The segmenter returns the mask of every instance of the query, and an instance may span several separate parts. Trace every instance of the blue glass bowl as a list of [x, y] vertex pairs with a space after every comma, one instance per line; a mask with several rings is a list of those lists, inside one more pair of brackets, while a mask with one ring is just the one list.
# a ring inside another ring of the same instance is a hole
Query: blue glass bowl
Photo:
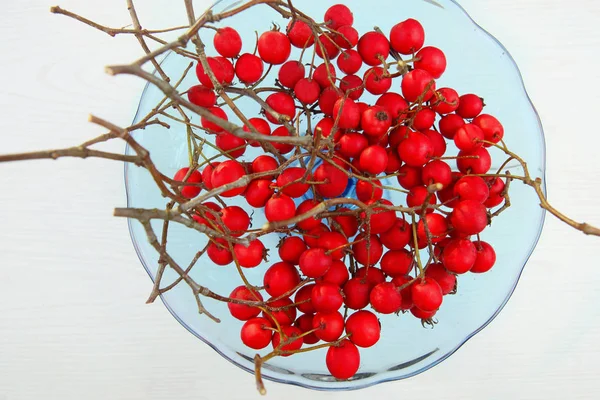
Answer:
[[[491, 272], [481, 275], [468, 274], [459, 278], [458, 295], [447, 296], [437, 316], [439, 323], [434, 329], [424, 329], [418, 320], [409, 315], [381, 316], [382, 339], [374, 348], [361, 350], [361, 366], [358, 374], [350, 381], [337, 381], [330, 376], [324, 362], [325, 350], [270, 360], [263, 368], [264, 377], [271, 380], [322, 390], [349, 390], [414, 376], [441, 362], [492, 321], [510, 298], [524, 266], [537, 243], [545, 217], [533, 190], [516, 182], [511, 189], [512, 207], [484, 232], [481, 238], [493, 244], [497, 252], [497, 264]], [[524, 87], [518, 68], [506, 49], [489, 34], [476, 24], [458, 4], [451, 0], [381, 0], [368, 4], [362, 0], [343, 0], [355, 13], [355, 27], [361, 32], [372, 30], [375, 23], [386, 33], [395, 24], [409, 17], [420, 20], [426, 29], [426, 45], [433, 45], [445, 50], [449, 67], [437, 87], [452, 86], [462, 93], [476, 93], [486, 99], [486, 112], [496, 116], [505, 125], [505, 140], [511, 149], [526, 159], [532, 174], [544, 178], [545, 148], [542, 126]], [[163, 302], [177, 320], [191, 332], [235, 365], [252, 372], [254, 351], [244, 346], [239, 337], [241, 322], [229, 317], [226, 304], [204, 299], [205, 306], [223, 321], [219, 325], [198, 312], [190, 289], [183, 284], [162, 296]], [[185, 128], [169, 121], [172, 125], [170, 131], [156, 125], [135, 133], [136, 139], [149, 150], [154, 161], [163, 172], [170, 176], [188, 163]], [[165, 203], [148, 173], [143, 169], [126, 166], [125, 175], [129, 207], [164, 208]], [[191, 273], [192, 277], [219, 294], [227, 295], [242, 282], [234, 269], [216, 266], [204, 256]], [[206, 243], [206, 238], [194, 231], [172, 223], [167, 250], [179, 262], [185, 266]], [[275, 22], [285, 26], [279, 15], [267, 6], [260, 5], [224, 23], [237, 28], [243, 38], [254, 38], [254, 30], [265, 31]], [[151, 278], [155, 277], [158, 256], [150, 245], [140, 224], [130, 220], [130, 232], [138, 256]], [[156, 87], [147, 86], [142, 95], [135, 121], [148, 113], [164, 96]], [[171, 54], [163, 60], [162, 67], [175, 80], [189, 64], [189, 60]], [[309, 15], [320, 19], [331, 2], [310, 0], [297, 3]], [[267, 265], [246, 271], [252, 284], [260, 285]], [[261, 110], [253, 101], [240, 100], [239, 107], [249, 115], [255, 115]], [[276, 236], [264, 243], [271, 253], [270, 262], [278, 261]], [[253, 227], [261, 227], [265, 221], [260, 209], [254, 213]], [[228, 0], [215, 5], [216, 13], [240, 2]], [[180, 87], [184, 90], [198, 82], [192, 72]], [[500, 152], [492, 150], [496, 169], [505, 158]], [[167, 270], [163, 279], [164, 285], [172, 282], [176, 276]], [[255, 43], [251, 40], [244, 44], [244, 51], [252, 51]], [[246, 152], [245, 159], [251, 159], [259, 153], [255, 150]], [[158, 235], [162, 224], [157, 221], [153, 226]], [[230, 203], [248, 207], [243, 201], [235, 200]], [[404, 199], [390, 196], [397, 204]], [[518, 166], [512, 166], [514, 174], [519, 172]]]

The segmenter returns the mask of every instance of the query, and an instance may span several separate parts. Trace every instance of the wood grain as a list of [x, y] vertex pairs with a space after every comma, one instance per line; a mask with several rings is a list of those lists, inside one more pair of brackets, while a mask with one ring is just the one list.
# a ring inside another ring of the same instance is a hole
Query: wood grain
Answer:
[[[0, 399], [240, 399], [257, 398], [251, 377], [227, 362], [177, 324], [160, 303], [148, 307], [144, 302], [151, 286], [132, 249], [125, 222], [111, 217], [112, 207], [125, 205], [121, 165], [93, 160], [64, 160], [0, 165]], [[597, 360], [600, 355], [600, 278], [597, 239], [584, 237], [550, 218], [541, 240], [511, 301], [497, 320], [443, 364], [408, 381], [390, 383], [359, 392], [325, 394], [269, 383], [270, 398], [357, 399], [361, 398], [462, 399], [588, 399], [600, 397]], [[516, 58], [547, 132], [549, 197], [558, 208], [574, 217], [600, 223], [597, 150], [600, 146], [597, 119], [600, 96], [600, 31], [595, 27], [600, 16], [600, 3], [593, 0], [554, 1], [530, 0], [462, 0], [462, 4], [479, 23], [500, 39]], [[50, 2], [43, 0], [4, 1], [0, 17], [2, 90], [0, 96], [2, 114], [0, 151], [4, 153], [70, 145], [100, 132], [85, 121], [89, 111], [123, 125], [131, 118], [142, 84], [133, 78], [110, 78], [103, 73], [103, 65], [135, 58], [138, 50], [134, 41], [113, 38], [49, 13]], [[59, 5], [117, 27], [129, 24], [123, 0], [88, 1], [64, 0]], [[185, 18], [183, 4], [169, 16], [151, 9], [175, 3], [167, 0], [137, 1], [148, 28], [159, 28]]]

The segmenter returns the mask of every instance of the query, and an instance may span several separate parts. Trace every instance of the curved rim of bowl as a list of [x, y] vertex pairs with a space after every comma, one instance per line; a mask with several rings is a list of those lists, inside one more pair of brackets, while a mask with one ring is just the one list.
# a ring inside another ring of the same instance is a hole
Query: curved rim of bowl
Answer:
[[[364, 383], [330, 387], [316, 386], [298, 381], [282, 379], [269, 375], [268, 371], [263, 372], [263, 378], [274, 382], [292, 385], [318, 391], [345, 391], [362, 389], [384, 383], [406, 379], [420, 374], [436, 366], [451, 356], [473, 337], [487, 327], [501, 312], [512, 296], [518, 284], [524, 269], [539, 242], [546, 218], [546, 212], [542, 212], [538, 231], [522, 267], [508, 292], [506, 297], [491, 317], [478, 328], [464, 338], [452, 349], [438, 359], [412, 373], [395, 377], [388, 377]], [[518, 74], [523, 92], [535, 115], [542, 141], [542, 176], [543, 182], [542, 189], [545, 195], [547, 192], [545, 176], [546, 172], [546, 144], [543, 126], [539, 114], [528, 93], [520, 70], [513, 57], [503, 44], [494, 36], [478, 24], [456, 0], [450, 0], [475, 27], [493, 40], [500, 49], [504, 51]], [[161, 301], [174, 318], [187, 330], [210, 347], [221, 356], [233, 364], [249, 373], [254, 374], [254, 369], [246, 367], [231, 358], [215, 345], [195, 331], [181, 319], [168, 303], [164, 296], [160, 295]], [[150, 278], [154, 282], [148, 263], [143, 256], [133, 229], [134, 220], [128, 218], [128, 227], [133, 246], [140, 261]], [[124, 173], [127, 207], [131, 206], [128, 175], [129, 163], [124, 163]], [[142, 92], [135, 114], [134, 121], [138, 118], [141, 107], [141, 100], [149, 89], [151, 83], [146, 83]], [[168, 53], [160, 62], [161, 65], [172, 53]], [[129, 153], [131, 149], [128, 143], [124, 153]], [[351, 383], [356, 381], [346, 381]]]

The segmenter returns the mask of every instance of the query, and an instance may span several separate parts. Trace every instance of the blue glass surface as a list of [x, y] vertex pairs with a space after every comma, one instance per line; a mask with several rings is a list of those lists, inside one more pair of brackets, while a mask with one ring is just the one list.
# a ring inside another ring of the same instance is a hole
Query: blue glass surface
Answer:
[[[459, 278], [458, 294], [446, 297], [437, 317], [439, 324], [433, 329], [424, 329], [418, 320], [409, 315], [381, 316], [382, 339], [374, 348], [361, 349], [361, 369], [351, 381], [335, 381], [328, 373], [324, 362], [325, 350], [270, 360], [262, 371], [267, 379], [323, 390], [357, 389], [382, 382], [406, 378], [422, 372], [444, 360], [489, 323], [505, 305], [516, 286], [522, 270], [538, 240], [544, 220], [544, 213], [533, 190], [517, 182], [511, 188], [512, 206], [483, 233], [482, 239], [493, 244], [497, 253], [497, 264], [492, 271], [484, 275], [468, 274]], [[496, 116], [505, 126], [505, 140], [510, 148], [527, 160], [532, 175], [544, 177], [545, 149], [542, 126], [526, 92], [518, 68], [506, 49], [489, 34], [476, 24], [458, 4], [450, 0], [380, 0], [373, 2], [341, 0], [355, 11], [355, 26], [361, 33], [372, 29], [376, 23], [386, 34], [393, 25], [407, 18], [416, 18], [425, 26], [426, 44], [444, 49], [448, 60], [448, 68], [437, 87], [452, 86], [462, 93], [476, 93], [486, 99], [486, 112]], [[241, 322], [229, 317], [227, 305], [204, 298], [205, 307], [223, 320], [219, 325], [199, 313], [189, 287], [180, 285], [161, 297], [163, 302], [181, 324], [231, 362], [248, 371], [253, 371], [253, 351], [244, 346], [239, 337]], [[154, 161], [164, 173], [171, 176], [181, 167], [187, 165], [187, 147], [184, 128], [171, 121], [171, 130], [154, 125], [135, 133], [136, 139], [149, 150]], [[164, 208], [166, 202], [145, 170], [127, 165], [125, 173], [129, 207]], [[190, 274], [195, 280], [225, 296], [242, 283], [234, 268], [216, 266], [204, 256]], [[254, 30], [265, 31], [275, 22], [284, 25], [279, 15], [268, 7], [261, 5], [224, 22], [240, 31], [243, 38], [254, 38]], [[200, 234], [172, 223], [167, 251], [185, 266], [207, 240]], [[130, 220], [131, 237], [140, 259], [152, 279], [156, 272], [158, 255], [149, 244], [140, 224]], [[164, 97], [154, 86], [147, 86], [142, 96], [135, 121], [144, 116]], [[188, 60], [170, 54], [162, 63], [164, 70], [175, 80], [189, 64]], [[299, 7], [310, 15], [320, 18], [333, 1], [297, 1]], [[238, 105], [246, 115], [255, 116], [261, 109], [250, 100], [241, 100]], [[260, 286], [266, 265], [245, 272], [251, 282]], [[264, 242], [271, 254], [270, 261], [277, 262], [277, 236]], [[254, 213], [253, 227], [260, 227], [266, 220], [260, 211]], [[216, 13], [240, 2], [225, 0], [215, 6]], [[192, 72], [181, 86], [184, 90], [198, 82]], [[492, 150], [495, 168], [505, 159], [499, 151]], [[175, 279], [175, 275], [167, 271], [162, 281], [167, 285]], [[254, 40], [244, 42], [244, 51], [253, 52]], [[396, 203], [404, 203], [401, 195], [386, 193]], [[258, 150], [247, 151], [244, 159], [249, 160], [258, 154]], [[243, 200], [233, 200], [229, 204], [247, 206]], [[159, 236], [161, 222], [152, 225]], [[510, 165], [513, 173], [518, 174], [520, 167]], [[207, 156], [213, 155], [210, 148], [206, 148]], [[391, 90], [399, 91], [398, 82]], [[394, 180], [383, 184], [398, 185]], [[206, 42], [212, 40], [210, 30]]]

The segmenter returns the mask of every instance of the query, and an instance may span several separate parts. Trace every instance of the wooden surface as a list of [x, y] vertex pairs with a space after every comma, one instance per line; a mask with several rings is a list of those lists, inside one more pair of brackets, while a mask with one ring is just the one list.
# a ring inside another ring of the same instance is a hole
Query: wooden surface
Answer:
[[[231, 365], [181, 327], [160, 303], [149, 306], [143, 304], [151, 287], [131, 245], [125, 221], [111, 218], [112, 207], [124, 205], [122, 166], [115, 162], [65, 160], [0, 165], [0, 400], [35, 399], [258, 399], [251, 376]], [[368, 398], [445, 399], [600, 399], [598, 359], [600, 355], [600, 277], [598, 255], [600, 239], [587, 238], [549, 217], [538, 247], [526, 268], [515, 295], [498, 318], [447, 361], [418, 377], [357, 392], [326, 394], [273, 383], [267, 385], [271, 399], [351, 399]], [[527, 87], [544, 123], [548, 146], [548, 183], [551, 202], [573, 217], [600, 224], [598, 173], [600, 138], [597, 125], [600, 100], [600, 29], [600, 3], [593, 0], [554, 1], [542, 0], [462, 0], [463, 7], [510, 50], [522, 70]], [[3, 1], [0, 17], [2, 90], [0, 94], [2, 153], [73, 145], [101, 131], [85, 122], [89, 112], [126, 126], [132, 116], [143, 83], [133, 78], [111, 78], [103, 73], [103, 65], [132, 60], [139, 54], [135, 40], [108, 36], [48, 12], [48, 0]], [[84, 1], [64, 0], [59, 5], [116, 27], [128, 24], [128, 14], [123, 0]], [[185, 18], [183, 3], [165, 0], [137, 1], [147, 28], [160, 27]], [[177, 3], [169, 16], [151, 11]]]

